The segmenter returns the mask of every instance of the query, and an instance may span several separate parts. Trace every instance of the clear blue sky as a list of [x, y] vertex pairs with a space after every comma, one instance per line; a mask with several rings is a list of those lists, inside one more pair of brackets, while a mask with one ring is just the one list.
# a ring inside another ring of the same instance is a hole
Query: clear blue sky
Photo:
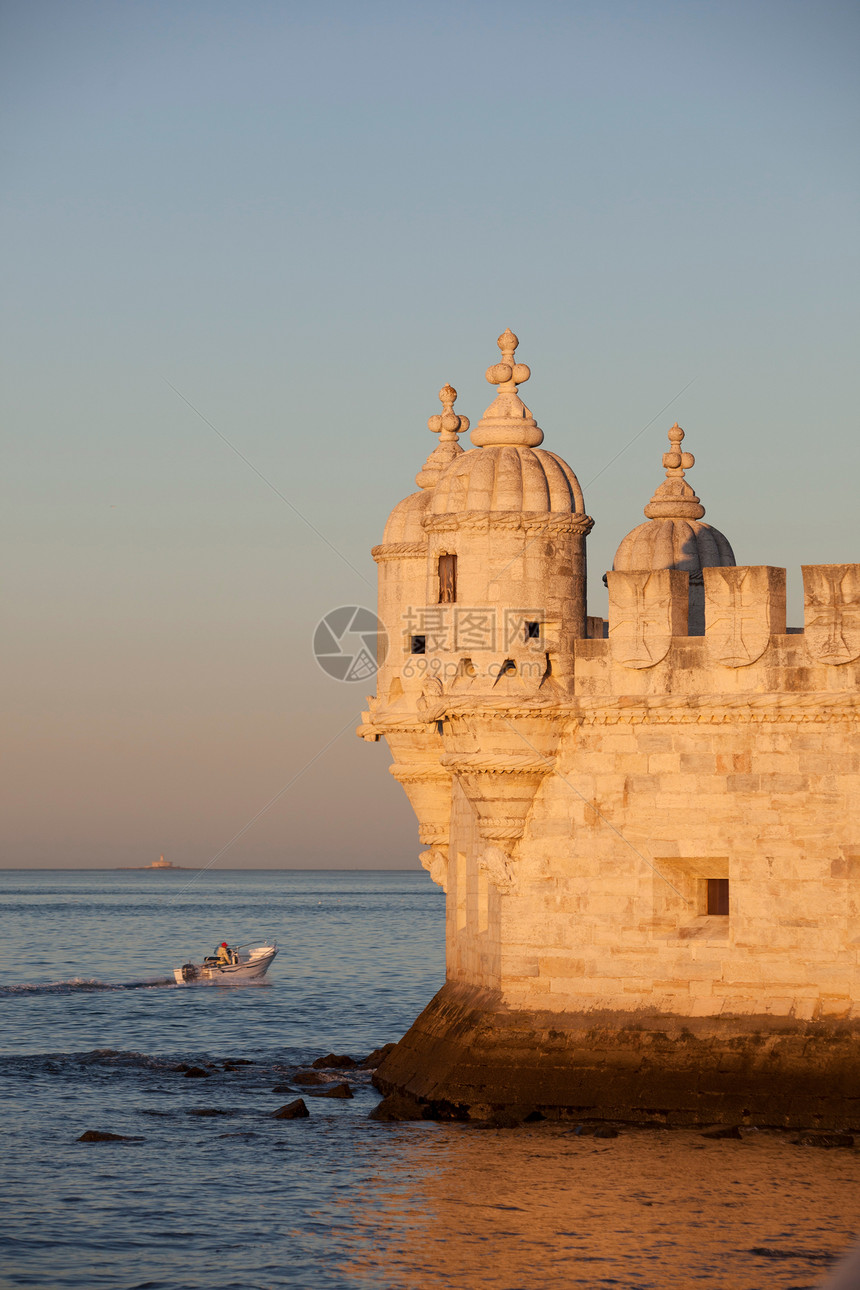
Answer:
[[[375, 568], [368, 553], [433, 443], [424, 426], [445, 380], [461, 391], [458, 407], [476, 421], [492, 395], [482, 376], [500, 331], [511, 325], [534, 372], [526, 394], [551, 447], [576, 469], [597, 527], [588, 542], [592, 613], [603, 613], [602, 573], [659, 481], [666, 429], [678, 417], [698, 462], [690, 480], [742, 563], [786, 565], [799, 623], [799, 564], [857, 559], [858, 33], [857, 4], [787, 0], [667, 3], [322, 3], [7, 0], [0, 30], [4, 189], [4, 650], [7, 692], [4, 865], [145, 864], [163, 852], [177, 864], [205, 864], [342, 729], [346, 731], [218, 861], [221, 866], [413, 866], [419, 845], [406, 797], [386, 773], [388, 755], [351, 735], [367, 686], [336, 685], [316, 669], [309, 643], [318, 618], [339, 603], [375, 603]], [[328, 546], [170, 388], [174, 385], [326, 538]], [[653, 424], [606, 470], [606, 464], [653, 419]]]

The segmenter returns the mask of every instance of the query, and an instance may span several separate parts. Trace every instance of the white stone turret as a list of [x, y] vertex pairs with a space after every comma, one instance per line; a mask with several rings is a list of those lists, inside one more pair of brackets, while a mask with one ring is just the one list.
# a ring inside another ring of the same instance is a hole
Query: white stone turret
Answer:
[[676, 422], [668, 432], [671, 448], [661, 459], [667, 475], [644, 510], [649, 522], [639, 525], [624, 538], [618, 548], [613, 563], [613, 572], [676, 570], [689, 574], [689, 621], [683, 634], [703, 635], [705, 628], [703, 569], [710, 567], [733, 567], [736, 563], [731, 546], [723, 534], [711, 526], [701, 522], [706, 510], [685, 478], [685, 472], [695, 464], [694, 455], [680, 448], [686, 433]]
[[530, 368], [514, 361], [518, 339], [509, 329], [497, 340], [503, 360], [487, 369], [486, 379], [498, 388], [498, 394], [470, 436], [477, 449], [455, 457], [435, 483], [423, 522], [428, 537], [427, 606], [446, 606], [434, 616], [440, 630], [425, 632], [426, 675], [439, 677], [446, 691], [455, 683], [475, 689], [504, 684], [521, 692], [536, 688], [549, 669], [557, 682], [569, 677], [574, 640], [585, 635], [586, 597], [585, 537], [594, 523], [585, 513], [582, 492], [573, 470], [555, 454], [539, 448], [545, 436], [518, 393], [518, 386], [530, 378]]

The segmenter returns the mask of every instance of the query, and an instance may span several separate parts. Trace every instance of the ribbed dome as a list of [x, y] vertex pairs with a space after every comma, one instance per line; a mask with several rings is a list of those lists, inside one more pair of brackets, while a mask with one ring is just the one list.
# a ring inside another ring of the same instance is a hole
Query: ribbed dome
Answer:
[[453, 461], [441, 476], [430, 496], [430, 514], [434, 515], [506, 511], [567, 514], [585, 512], [582, 491], [572, 470], [562, 459], [549, 451], [517, 445], [484, 447], [467, 452]]
[[643, 511], [650, 520], [629, 532], [619, 545], [613, 563], [613, 570], [620, 571], [676, 569], [691, 574], [691, 581], [701, 582], [701, 570], [706, 567], [735, 565], [736, 561], [730, 544], [724, 535], [709, 525], [700, 521], [706, 510], [683, 475], [696, 463], [693, 455], [680, 449], [685, 433], [677, 423], [667, 432], [672, 449], [662, 457], [666, 476]]
[[730, 543], [721, 532], [700, 521], [681, 518], [648, 520], [636, 528], [623, 539], [614, 557], [613, 570], [621, 571], [675, 569], [687, 572], [692, 575], [701, 575], [702, 568], [716, 566], [734, 566], [736, 562]]
[[386, 523], [383, 538], [383, 544], [426, 542], [427, 536], [422, 524], [431, 494], [426, 491], [419, 491], [408, 496], [395, 506]]

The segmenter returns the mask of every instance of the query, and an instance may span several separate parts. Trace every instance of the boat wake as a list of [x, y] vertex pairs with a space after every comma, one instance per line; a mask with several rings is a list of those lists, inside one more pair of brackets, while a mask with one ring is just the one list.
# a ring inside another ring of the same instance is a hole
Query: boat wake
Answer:
[[65, 981], [46, 983], [25, 983], [0, 986], [0, 997], [26, 995], [88, 993], [103, 991], [121, 991], [170, 987], [176, 987], [173, 976], [153, 978], [141, 981], [118, 983], [110, 983], [92, 979], [75, 978]]

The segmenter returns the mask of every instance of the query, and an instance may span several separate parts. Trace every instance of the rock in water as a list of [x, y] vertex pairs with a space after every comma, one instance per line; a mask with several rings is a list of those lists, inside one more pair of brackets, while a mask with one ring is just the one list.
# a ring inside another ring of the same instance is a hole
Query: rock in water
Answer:
[[854, 1138], [851, 1134], [835, 1133], [809, 1133], [801, 1135], [798, 1139], [793, 1140], [795, 1145], [810, 1146], [826, 1149], [843, 1148], [852, 1148], [854, 1144]]
[[323, 1057], [316, 1059], [312, 1064], [313, 1069], [351, 1069], [355, 1068], [357, 1064], [354, 1059], [347, 1055], [330, 1053]]
[[619, 1137], [618, 1130], [610, 1126], [600, 1126], [594, 1130], [594, 1138], [605, 1139], [611, 1139]]
[[311, 1096], [319, 1098], [353, 1098], [353, 1093], [348, 1083], [342, 1082], [311, 1094]]
[[299, 1098], [285, 1105], [272, 1113], [272, 1118], [279, 1119], [287, 1119], [308, 1118], [310, 1113], [303, 1099]]
[[704, 1132], [700, 1135], [707, 1139], [742, 1139], [739, 1127], [736, 1124], [731, 1126], [718, 1127]]
[[202, 1078], [211, 1076], [209, 1075], [212, 1073], [200, 1067], [193, 1066], [184, 1071], [184, 1078]]
[[141, 1137], [137, 1137], [106, 1132], [89, 1130], [84, 1132], [76, 1141], [86, 1143], [123, 1141], [138, 1142], [145, 1140]]
[[375, 1070], [385, 1059], [396, 1046], [394, 1043], [388, 1043], [376, 1049], [363, 1060], [359, 1064], [359, 1069]]
[[380, 1121], [386, 1122], [420, 1120], [428, 1118], [426, 1106], [406, 1093], [392, 1093], [381, 1101], [370, 1113], [369, 1118]]
[[321, 1085], [329, 1082], [329, 1077], [315, 1070], [297, 1071], [292, 1077], [293, 1082], [302, 1085]]

